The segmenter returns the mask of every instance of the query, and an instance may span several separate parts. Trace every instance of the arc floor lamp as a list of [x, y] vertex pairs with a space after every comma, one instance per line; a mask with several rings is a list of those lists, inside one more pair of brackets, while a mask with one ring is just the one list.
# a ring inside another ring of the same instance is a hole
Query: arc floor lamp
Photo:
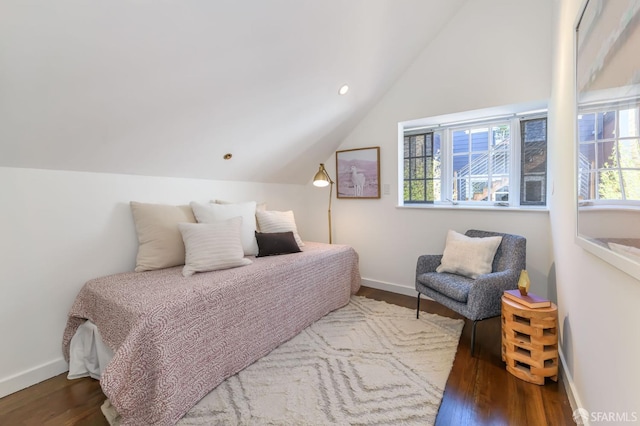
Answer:
[[313, 182], [314, 186], [319, 187], [323, 187], [330, 186], [329, 200], [328, 211], [328, 219], [329, 239], [329, 243], [332, 244], [332, 227], [331, 222], [332, 216], [331, 212], [332, 192], [334, 182], [329, 175], [325, 168], [323, 163], [321, 163], [318, 172], [315, 174]]

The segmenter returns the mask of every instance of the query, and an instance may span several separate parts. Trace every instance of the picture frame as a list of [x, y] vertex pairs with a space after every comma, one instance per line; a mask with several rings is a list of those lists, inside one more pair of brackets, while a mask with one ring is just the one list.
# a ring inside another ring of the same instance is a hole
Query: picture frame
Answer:
[[337, 198], [346, 199], [378, 199], [381, 197], [380, 192], [380, 147], [368, 147], [337, 151], [336, 154], [336, 166]]

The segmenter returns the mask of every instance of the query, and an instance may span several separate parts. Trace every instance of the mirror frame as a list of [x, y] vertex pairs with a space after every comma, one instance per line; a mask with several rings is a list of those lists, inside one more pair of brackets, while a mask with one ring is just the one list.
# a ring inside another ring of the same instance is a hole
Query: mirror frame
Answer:
[[[578, 191], [579, 183], [579, 160], [578, 156], [580, 149], [578, 122], [580, 100], [578, 66], [579, 44], [579, 34], [581, 22], [589, 6], [594, 7], [598, 7], [599, 0], [583, 0], [582, 5], [580, 9], [574, 25], [574, 75], [575, 100], [574, 121], [574, 190], [576, 204], [575, 237], [576, 243], [584, 249], [638, 280], [640, 280], [640, 261], [636, 261], [629, 257], [621, 255], [606, 247], [596, 243], [586, 236], [581, 234], [579, 225], [581, 204]], [[640, 208], [636, 205], [629, 208], [640, 215]], [[595, 43], [603, 43], [604, 40], [589, 41]], [[636, 90], [636, 96], [640, 91]]]

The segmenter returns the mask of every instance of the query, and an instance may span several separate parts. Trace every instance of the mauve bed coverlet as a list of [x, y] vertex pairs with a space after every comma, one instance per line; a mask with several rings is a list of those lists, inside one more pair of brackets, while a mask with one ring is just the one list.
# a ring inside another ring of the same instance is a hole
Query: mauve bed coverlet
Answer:
[[238, 268], [197, 274], [183, 278], [180, 267], [154, 271], [121, 273], [88, 281], [80, 291], [71, 309], [63, 339], [63, 351], [68, 361], [69, 343], [77, 327], [87, 318], [97, 325], [105, 344], [115, 351], [114, 358], [102, 374], [101, 388], [122, 417], [122, 425], [158, 424], [163, 425], [174, 424], [205, 395], [227, 378], [241, 370], [328, 313], [347, 304], [350, 297], [361, 286], [357, 252], [349, 246], [306, 242], [301, 253], [252, 259], [253, 264]]

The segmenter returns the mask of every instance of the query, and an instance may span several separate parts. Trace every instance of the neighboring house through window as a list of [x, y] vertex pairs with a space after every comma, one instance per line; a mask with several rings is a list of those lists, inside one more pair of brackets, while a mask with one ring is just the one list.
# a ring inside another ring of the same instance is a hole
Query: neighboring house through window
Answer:
[[428, 126], [412, 127], [403, 127], [403, 205], [428, 204], [456, 204], [497, 206], [546, 206], [547, 180], [547, 125], [546, 112], [537, 111], [535, 115], [514, 113], [493, 118], [479, 118], [456, 123], [441, 123]]

